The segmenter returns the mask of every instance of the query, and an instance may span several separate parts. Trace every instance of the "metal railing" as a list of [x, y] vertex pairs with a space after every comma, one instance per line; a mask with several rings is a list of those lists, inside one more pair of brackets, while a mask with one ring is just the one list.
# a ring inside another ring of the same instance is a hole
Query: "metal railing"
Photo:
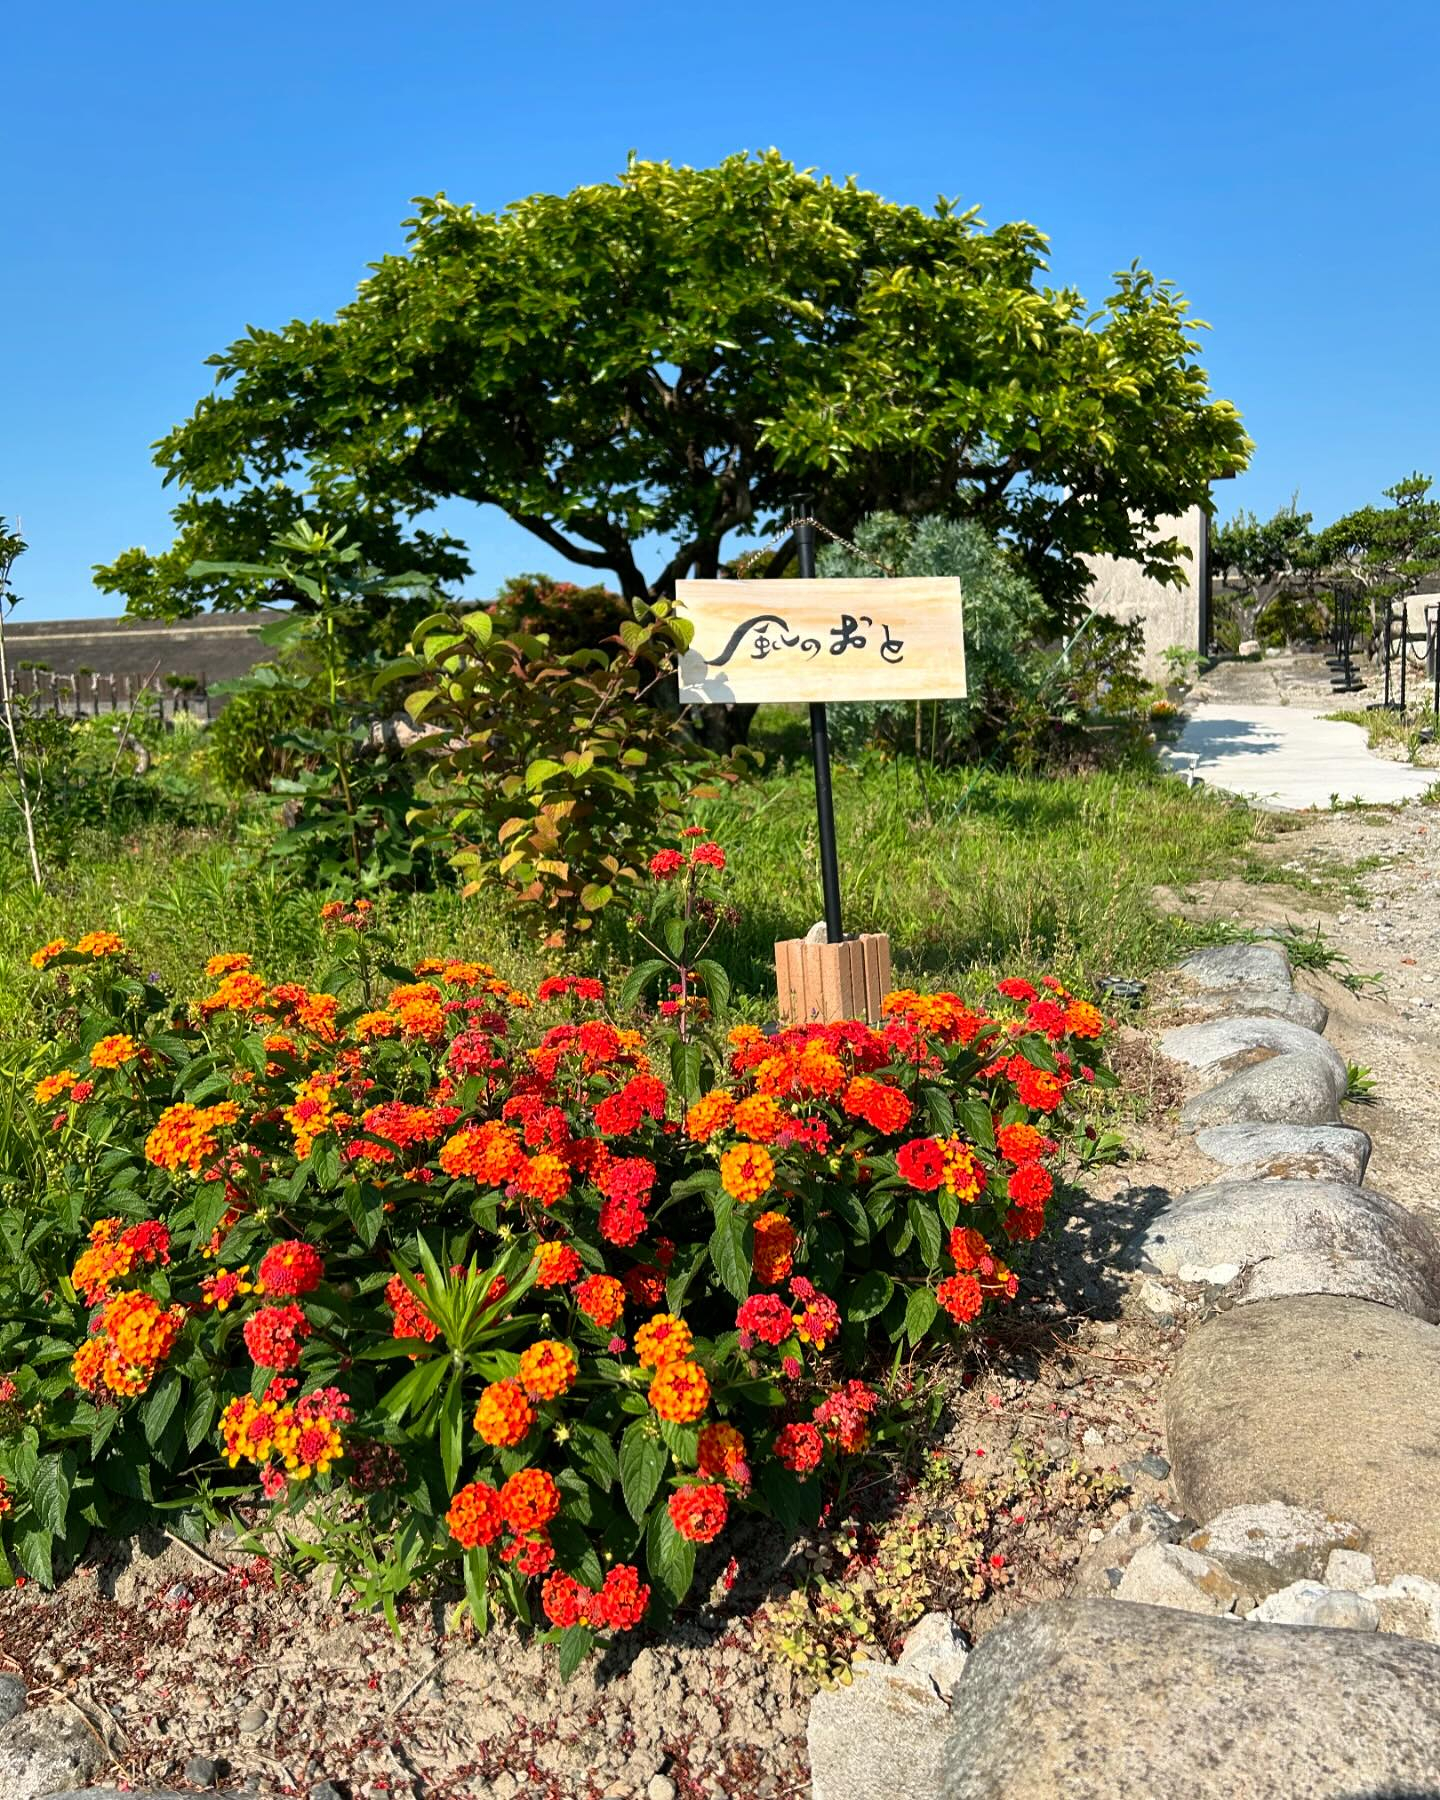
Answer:
[[195, 677], [195, 687], [175, 688], [158, 683], [153, 676], [127, 673], [81, 672], [71, 675], [20, 666], [11, 671], [11, 694], [15, 700], [28, 702], [28, 710], [75, 719], [134, 711], [170, 724], [182, 713], [208, 722], [213, 716], [213, 703], [204, 674]]

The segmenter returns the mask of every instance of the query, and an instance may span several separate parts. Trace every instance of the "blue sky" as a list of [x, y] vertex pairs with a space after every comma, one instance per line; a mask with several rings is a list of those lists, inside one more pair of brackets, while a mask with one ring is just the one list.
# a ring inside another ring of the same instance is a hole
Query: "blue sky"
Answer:
[[[1051, 236], [1053, 277], [1100, 299], [1111, 271], [1136, 259], [1178, 282], [1210, 325], [1205, 358], [1216, 391], [1236, 401], [1258, 446], [1251, 470], [1222, 499], [1267, 513], [1293, 492], [1322, 519], [1364, 502], [1414, 467], [1440, 476], [1440, 374], [1430, 321], [1440, 283], [1435, 108], [1440, 32], [1433, 6], [1113, 3], [873, 6], [855, 0], [688, 3], [373, 4], [73, 3], [14, 9], [5, 30], [0, 166], [7, 172], [0, 305], [0, 515], [21, 515], [32, 549], [16, 572], [29, 619], [113, 612], [90, 582], [90, 565], [136, 543], [160, 549], [169, 539], [167, 498], [148, 448], [207, 388], [204, 358], [255, 324], [334, 313], [375, 257], [399, 246], [411, 196], [442, 191], [485, 207], [614, 175], [629, 152], [695, 163], [774, 144], [795, 160], [916, 204], [943, 192], [980, 204], [989, 223], [1025, 217]], [[562, 565], [499, 516], [455, 506], [443, 516], [473, 547], [476, 595], [517, 569]]]

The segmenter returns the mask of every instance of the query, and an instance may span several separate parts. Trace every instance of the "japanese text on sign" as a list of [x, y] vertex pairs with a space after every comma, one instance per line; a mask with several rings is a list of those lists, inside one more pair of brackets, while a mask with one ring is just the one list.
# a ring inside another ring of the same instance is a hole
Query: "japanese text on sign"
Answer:
[[891, 698], [958, 698], [966, 695], [961, 592], [957, 578], [904, 578], [896, 579], [683, 581], [677, 584], [677, 604], [695, 629], [692, 645], [681, 659], [681, 703], [777, 700], [853, 700]]

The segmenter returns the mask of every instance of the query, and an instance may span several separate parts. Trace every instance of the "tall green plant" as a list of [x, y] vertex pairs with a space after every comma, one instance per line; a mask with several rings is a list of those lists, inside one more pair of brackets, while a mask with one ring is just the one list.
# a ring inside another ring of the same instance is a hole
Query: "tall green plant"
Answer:
[[274, 541], [275, 562], [259, 565], [232, 563], [197, 564], [191, 572], [198, 578], [248, 579], [303, 596], [307, 606], [261, 628], [259, 636], [277, 655], [225, 689], [252, 702], [258, 711], [292, 721], [276, 735], [276, 747], [293, 759], [293, 772], [272, 777], [272, 791], [293, 798], [293, 822], [274, 844], [274, 855], [297, 861], [321, 880], [345, 879], [365, 885], [419, 876], [407, 815], [414, 795], [402, 767], [376, 756], [372, 728], [378, 718], [373, 688], [380, 659], [367, 645], [367, 626], [376, 609], [432, 595], [430, 578], [416, 574], [385, 576], [367, 564], [342, 527], [314, 527], [304, 519]]

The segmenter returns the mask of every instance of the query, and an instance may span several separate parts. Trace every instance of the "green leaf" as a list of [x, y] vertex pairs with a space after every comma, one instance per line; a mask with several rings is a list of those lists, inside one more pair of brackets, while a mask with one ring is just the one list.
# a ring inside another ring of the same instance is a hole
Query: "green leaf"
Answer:
[[43, 1587], [50, 1588], [54, 1586], [52, 1555], [52, 1534], [41, 1526], [32, 1526], [16, 1533], [14, 1547], [16, 1556], [28, 1576], [40, 1582]]
[[669, 966], [663, 959], [653, 958], [643, 962], [633, 969], [622, 985], [618, 999], [619, 1011], [632, 1011], [654, 981], [666, 972]]
[[463, 1452], [464, 1432], [462, 1381], [460, 1371], [456, 1370], [453, 1374], [442, 1403], [439, 1423], [441, 1456], [447, 1486], [453, 1491], [455, 1487]]
[[562, 1682], [568, 1682], [593, 1649], [596, 1641], [594, 1630], [584, 1625], [574, 1625], [563, 1630], [560, 1635], [558, 1657], [559, 1672]]
[[955, 1109], [957, 1118], [965, 1134], [972, 1143], [984, 1149], [993, 1150], [995, 1145], [992, 1115], [989, 1106], [981, 1100], [970, 1098], [959, 1101]]
[[686, 922], [679, 916], [673, 915], [665, 919], [663, 929], [666, 949], [677, 962], [682, 959], [686, 941]]
[[525, 772], [525, 784], [528, 789], [536, 788], [557, 774], [564, 773], [564, 765], [552, 759], [538, 758], [529, 763]]
[[485, 1547], [477, 1545], [467, 1550], [463, 1557], [464, 1586], [472, 1617], [479, 1633], [483, 1636], [488, 1631], [489, 1615], [488, 1576], [489, 1572], [489, 1553]]
[[310, 1160], [316, 1185], [322, 1193], [332, 1190], [338, 1185], [341, 1171], [341, 1161], [338, 1141], [334, 1134], [328, 1132], [315, 1142], [310, 1154]]
[[38, 1518], [52, 1537], [63, 1538], [65, 1533], [70, 1493], [74, 1470], [74, 1459], [69, 1453], [44, 1455], [39, 1460], [29, 1491], [31, 1504]]
[[952, 1135], [955, 1130], [955, 1113], [949, 1096], [944, 1089], [928, 1083], [920, 1092], [931, 1134], [942, 1137]]
[[861, 1274], [850, 1288], [843, 1310], [847, 1317], [857, 1321], [864, 1321], [874, 1317], [884, 1310], [894, 1290], [894, 1281], [879, 1269], [870, 1269]]
[[677, 1039], [671, 1044], [670, 1059], [672, 1077], [678, 1092], [688, 1106], [700, 1098], [700, 1079], [703, 1065], [701, 1045], [697, 1042]]
[[185, 1417], [185, 1440], [187, 1450], [193, 1451], [208, 1434], [218, 1406], [218, 1398], [213, 1388], [207, 1383], [200, 1383], [195, 1386], [191, 1394]]
[[752, 1270], [752, 1261], [747, 1234], [747, 1222], [732, 1208], [717, 1211], [716, 1225], [710, 1239], [710, 1256], [720, 1280], [731, 1295], [742, 1301], [749, 1295]]
[[666, 1505], [656, 1505], [650, 1516], [646, 1532], [647, 1565], [652, 1578], [664, 1592], [672, 1604], [678, 1604], [685, 1596], [693, 1581], [695, 1561], [695, 1545], [681, 1535], [675, 1528]]
[[637, 1523], [642, 1522], [663, 1476], [668, 1460], [668, 1450], [656, 1433], [653, 1424], [648, 1417], [633, 1421], [622, 1436], [619, 1454], [619, 1469], [622, 1491], [628, 1511]]
[[584, 1422], [570, 1426], [571, 1442], [575, 1454], [596, 1486], [607, 1492], [619, 1478], [620, 1472], [618, 1454], [610, 1436], [598, 1427]]
[[701, 981], [714, 1013], [720, 1017], [727, 1011], [731, 993], [731, 982], [728, 973], [719, 962], [711, 958], [704, 958], [695, 963], [694, 972]]
[[928, 1332], [938, 1313], [938, 1302], [933, 1290], [927, 1286], [912, 1288], [906, 1306], [904, 1330], [907, 1339], [912, 1347], [918, 1344]]
[[153, 1447], [159, 1443], [180, 1399], [181, 1383], [179, 1375], [172, 1369], [164, 1372], [145, 1398], [140, 1410], [146, 1440]]
[[938, 1264], [941, 1256], [942, 1236], [940, 1221], [933, 1207], [918, 1193], [912, 1193], [909, 1198], [908, 1215], [927, 1267], [933, 1270]]

